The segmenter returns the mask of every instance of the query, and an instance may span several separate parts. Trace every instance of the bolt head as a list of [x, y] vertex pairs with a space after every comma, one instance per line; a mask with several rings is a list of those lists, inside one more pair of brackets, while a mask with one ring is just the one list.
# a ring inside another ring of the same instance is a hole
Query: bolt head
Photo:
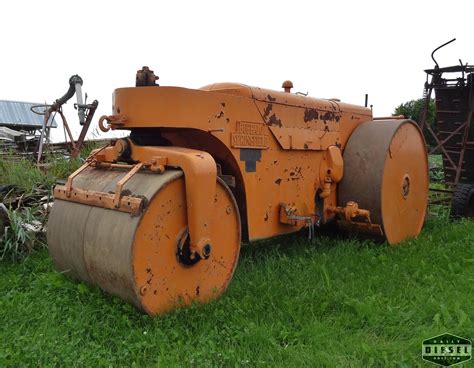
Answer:
[[204, 245], [204, 246], [202, 250], [203, 256], [206, 258], [208, 258], [211, 252], [212, 248], [213, 247], [209, 244], [208, 244]]

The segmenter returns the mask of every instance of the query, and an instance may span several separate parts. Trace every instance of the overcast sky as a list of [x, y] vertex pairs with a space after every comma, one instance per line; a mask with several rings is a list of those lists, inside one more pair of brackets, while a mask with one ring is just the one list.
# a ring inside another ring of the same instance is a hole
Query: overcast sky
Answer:
[[[457, 41], [438, 52], [437, 59], [441, 66], [457, 64], [459, 58], [474, 65], [473, 0], [457, 1], [334, 1], [135, 1], [36, 1], [9, 0], [1, 2], [0, 23], [1, 47], [0, 56], [0, 99], [50, 103], [67, 91], [69, 76], [79, 74], [84, 80], [83, 90], [88, 93], [90, 101], [97, 99], [100, 104], [94, 120], [94, 126], [99, 116], [110, 113], [113, 88], [134, 85], [136, 70], [146, 64], [160, 76], [159, 84], [196, 88], [215, 82], [229, 81], [280, 90], [282, 81], [291, 79], [295, 87], [293, 91], [307, 92], [314, 97], [339, 98], [343, 101], [363, 105], [366, 92], [377, 116], [389, 115], [400, 102], [421, 98], [425, 79], [424, 69], [434, 67], [430, 55], [434, 48], [456, 36]], [[79, 131], [77, 118], [70, 102], [65, 109], [66, 115], [75, 132]]]

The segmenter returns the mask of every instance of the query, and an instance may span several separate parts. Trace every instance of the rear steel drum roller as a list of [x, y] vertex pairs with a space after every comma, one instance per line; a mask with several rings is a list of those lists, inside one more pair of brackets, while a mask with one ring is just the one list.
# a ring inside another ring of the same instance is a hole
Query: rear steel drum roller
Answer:
[[[234, 198], [227, 186], [218, 178], [211, 221], [211, 236], [213, 245], [208, 259], [186, 262], [186, 247], [189, 243], [187, 221], [185, 184], [183, 173], [178, 170], [168, 170], [161, 175], [150, 173], [137, 173], [127, 183], [124, 189], [132, 195], [145, 196], [148, 200], [144, 213], [136, 218], [127, 213], [60, 200], [55, 201], [48, 224], [48, 240], [50, 253], [58, 269], [71, 276], [99, 286], [106, 291], [119, 296], [152, 315], [158, 314], [195, 301], [204, 302], [219, 296], [226, 288], [232, 277], [240, 252], [240, 218]], [[123, 177], [124, 172], [87, 169], [74, 180], [74, 187], [105, 192], [113, 191], [117, 182]]]
[[351, 136], [345, 148], [343, 156], [344, 162], [344, 175], [338, 190], [338, 203], [341, 207], [349, 201], [356, 201], [361, 208], [370, 210], [372, 223], [381, 225], [385, 236], [388, 243], [393, 245], [407, 238], [417, 236], [421, 231], [425, 218], [428, 199], [428, 170], [427, 155], [423, 136], [417, 125], [412, 120], [382, 120], [366, 122], [357, 127]]

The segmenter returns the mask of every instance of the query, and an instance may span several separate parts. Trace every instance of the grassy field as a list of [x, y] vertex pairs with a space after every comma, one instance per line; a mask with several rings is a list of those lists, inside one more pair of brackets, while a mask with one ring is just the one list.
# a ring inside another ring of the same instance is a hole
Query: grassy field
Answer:
[[429, 221], [420, 237], [395, 248], [366, 241], [322, 236], [310, 244], [301, 234], [244, 247], [235, 276], [227, 292], [218, 300], [207, 305], [197, 305], [154, 318], [142, 314], [132, 307], [94, 287], [70, 281], [55, 271], [46, 250], [37, 251], [22, 262], [0, 261], [0, 366], [158, 366], [201, 366], [370, 367], [402, 367], [433, 366], [421, 360], [421, 341], [445, 331], [474, 339], [474, 222], [465, 221], [452, 223], [443, 217]]

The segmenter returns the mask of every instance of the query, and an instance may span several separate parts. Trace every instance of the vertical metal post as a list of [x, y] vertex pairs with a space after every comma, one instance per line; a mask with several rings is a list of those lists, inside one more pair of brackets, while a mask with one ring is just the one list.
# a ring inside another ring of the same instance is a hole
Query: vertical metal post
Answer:
[[470, 130], [470, 125], [473, 117], [474, 103], [474, 95], [472, 95], [470, 100], [469, 103], [469, 111], [467, 119], [465, 124], [465, 128], [462, 141], [461, 146], [460, 154], [457, 168], [456, 169], [456, 174], [454, 183], [455, 187], [459, 182], [463, 165], [466, 146]]
[[77, 102], [78, 113], [80, 125], [83, 125], [85, 121], [85, 110], [84, 103], [82, 95], [82, 81], [81, 79], [80, 83], [75, 83], [75, 87]]

